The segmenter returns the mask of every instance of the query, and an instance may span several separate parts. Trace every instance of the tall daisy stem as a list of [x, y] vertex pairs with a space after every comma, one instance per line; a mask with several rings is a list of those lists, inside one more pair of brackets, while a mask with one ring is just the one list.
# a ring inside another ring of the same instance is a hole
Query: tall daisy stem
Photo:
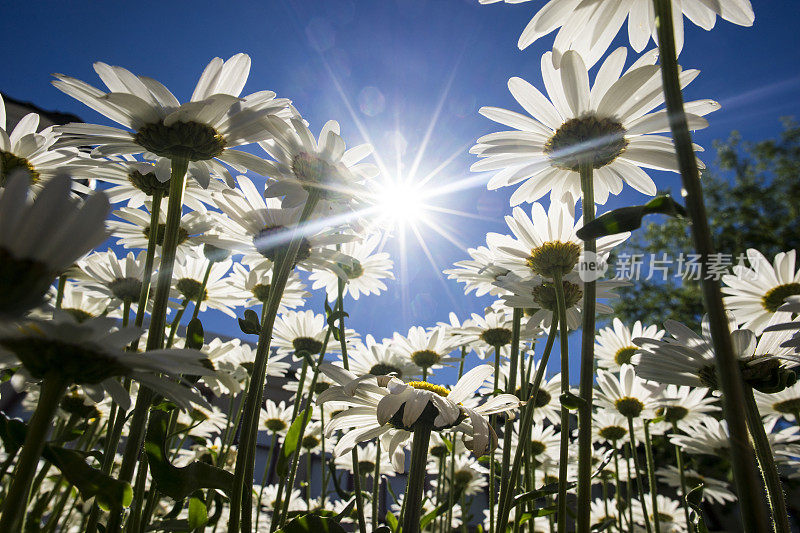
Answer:
[[747, 385], [745, 394], [746, 398], [746, 419], [754, 444], [756, 455], [766, 489], [768, 502], [772, 512], [774, 531], [778, 533], [789, 533], [790, 529], [784, 491], [779, 476], [774, 459], [774, 454], [765, 431], [762, 419], [755, 401], [752, 388]]
[[[558, 506], [558, 533], [566, 533], [567, 519], [567, 473], [569, 458], [569, 410], [562, 402], [560, 416], [560, 444], [559, 467], [558, 496], [557, 502]], [[561, 391], [562, 397], [569, 393], [569, 363], [568, 340], [568, 326], [566, 318], [566, 302], [561, 272], [557, 269], [554, 273], [554, 281], [560, 327], [561, 382]]]
[[15, 532], [19, 531], [27, 510], [27, 502], [32, 481], [40, 459], [52, 421], [60, 401], [66, 390], [68, 384], [56, 371], [45, 376], [42, 381], [39, 400], [36, 408], [28, 424], [24, 442], [12, 478], [11, 485], [3, 501], [2, 512], [0, 519], [0, 531], [7, 532]]
[[644, 432], [645, 438], [644, 442], [648, 475], [648, 480], [652, 506], [652, 515], [654, 518], [654, 527], [655, 533], [660, 533], [660, 524], [657, 499], [657, 491], [654, 461], [651, 436], [649, 429], [650, 420], [644, 420]]
[[[689, 506], [686, 500], [687, 490], [685, 472], [682, 454], [680, 446], [676, 444], [673, 444], [676, 456], [676, 464], [679, 471], [679, 475], [681, 491], [681, 500], [687, 525], [691, 523], [690, 519]], [[678, 427], [677, 422], [673, 421], [672, 425], [673, 429], [673, 434], [678, 434]]]
[[[171, 162], [171, 171], [169, 197], [162, 247], [161, 261], [157, 279], [147, 340], [146, 349], [151, 350], [161, 349], [165, 335], [166, 314], [175, 259], [177, 250], [186, 174], [189, 161], [184, 158], [173, 158]], [[150, 407], [155, 393], [142, 386], [138, 393], [129, 431], [130, 438], [126, 442], [118, 479], [127, 482], [132, 481], [134, 470], [138, 462], [140, 468], [147, 468], [147, 462], [139, 461]], [[110, 532], [118, 532], [121, 526], [122, 512], [111, 512], [106, 530]], [[147, 299], [144, 305], [140, 305], [138, 312], [143, 317]]]
[[410, 470], [408, 476], [407, 490], [404, 496], [405, 508], [405, 514], [403, 518], [402, 529], [403, 533], [420, 533], [420, 520], [422, 509], [422, 500], [424, 491], [427, 457], [432, 428], [430, 424], [425, 424], [418, 420], [415, 426], [413, 434]]
[[208, 265], [205, 271], [203, 280], [199, 289], [197, 298], [195, 302], [193, 311], [192, 316], [192, 320], [196, 319], [198, 316], [202, 302], [207, 298], [206, 289], [210, 275], [214, 262], [209, 259]]
[[264, 472], [261, 481], [261, 485], [257, 501], [256, 510], [257, 508], [255, 526], [256, 531], [259, 531], [259, 520], [261, 516], [261, 512], [260, 511], [265, 487], [268, 483], [268, 479], [274, 455], [275, 449], [278, 444], [278, 433], [273, 431], [271, 441], [270, 448], [265, 466]]
[[738, 412], [746, 405], [744, 386], [739, 366], [734, 353], [718, 279], [707, 274], [708, 260], [714, 250], [704, 202], [700, 177], [684, 110], [674, 37], [671, 0], [653, 0], [655, 10], [662, 76], [666, 106], [676, 150], [683, 187], [686, 192], [686, 207], [691, 219], [691, 229], [696, 251], [701, 257], [701, 284], [705, 306], [709, 316], [710, 330], [713, 341], [717, 374], [730, 433], [730, 454], [745, 532], [766, 531], [770, 529], [769, 513], [763, 497], [752, 489], [759, 485], [759, 475], [748, 438], [746, 421]]
[[[591, 490], [592, 424], [593, 379], [595, 375], [594, 352], [596, 301], [596, 281], [586, 281], [583, 287], [582, 332], [581, 362], [579, 394], [582, 401], [578, 409], [578, 450], [577, 511], [576, 525], [578, 533], [589, 533], [591, 526], [590, 514]], [[593, 168], [590, 163], [581, 165], [580, 171], [582, 195], [583, 223], [586, 224], [595, 219], [593, 176]], [[584, 241], [584, 249], [588, 266], [594, 264], [590, 259], [596, 252], [596, 242], [594, 238]]]
[[622, 495], [621, 486], [622, 482], [619, 473], [619, 454], [620, 446], [618, 441], [614, 441], [614, 445], [615, 449], [614, 454], [615, 480], [616, 481], [615, 488], [615, 495], [617, 514], [618, 532], [623, 533], [623, 518]]
[[631, 416], [627, 416], [630, 436], [629, 446], [630, 448], [630, 453], [633, 459], [639, 500], [647, 532], [652, 533], [652, 528], [645, 499], [645, 495], [641, 478], [641, 471], [638, 455], [636, 448], [636, 444], [633, 417]]
[[309, 195], [298, 222], [294, 227], [287, 251], [276, 265], [266, 311], [263, 315], [251, 379], [248, 386], [244, 408], [240, 442], [234, 474], [235, 478], [231, 499], [229, 531], [240, 531], [240, 518], [244, 517], [241, 529], [247, 533], [251, 532], [252, 502], [252, 488], [258, 422], [265, 385], [266, 373], [273, 328], [285, 286], [292, 270], [301, 244], [302, 236], [301, 228], [310, 216], [319, 199], [318, 193], [311, 191]]
[[[525, 405], [521, 423], [519, 435], [529, 435], [531, 431], [536, 400], [558, 329], [559, 318], [554, 314], [543, 354], [537, 369], [536, 375]], [[501, 485], [499, 498], [498, 519], [498, 523], [508, 523], [511, 507], [511, 503], [522, 468], [522, 462], [525, 446], [518, 446], [515, 453], [508, 481]], [[462, 511], [466, 513], [466, 508]]]
[[380, 439], [376, 439], [376, 458], [374, 468], [372, 490], [373, 488], [372, 497], [372, 527], [373, 531], [377, 529], [379, 521], [378, 516], [381, 479], [380, 467], [381, 457], [381, 444]]
[[[507, 384], [506, 391], [509, 394], [514, 394], [516, 390], [516, 385], [517, 367], [522, 368], [523, 365], [519, 364], [520, 333], [522, 314], [522, 308], [514, 308], [512, 320], [512, 336], [510, 354], [509, 377]], [[511, 445], [511, 438], [513, 422], [510, 417], [507, 417], [504, 427], [503, 438], [503, 446], [501, 476], [501, 486], [508, 483]]]

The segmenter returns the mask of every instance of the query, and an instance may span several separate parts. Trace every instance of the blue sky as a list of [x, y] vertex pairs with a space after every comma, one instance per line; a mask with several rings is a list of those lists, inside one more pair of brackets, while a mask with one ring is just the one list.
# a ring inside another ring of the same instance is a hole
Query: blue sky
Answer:
[[[516, 5], [479, 6], [476, 0], [276, 0], [268, 2], [5, 2], [0, 8], [0, 44], [5, 56], [0, 90], [16, 98], [33, 101], [41, 107], [76, 113], [88, 122], [108, 123], [105, 119], [50, 86], [50, 73], [61, 72], [97, 85], [101, 84], [90, 65], [99, 59], [161, 80], [181, 99], [187, 100], [203, 67], [212, 57], [247, 52], [254, 61], [245, 93], [268, 88], [291, 99], [316, 132], [328, 118], [339, 120], [348, 146], [370, 140], [391, 172], [406, 178], [414, 167], [418, 179], [441, 167], [428, 181], [432, 188], [471, 182], [473, 186], [429, 201], [442, 208], [461, 211], [469, 216], [435, 214], [435, 226], [464, 247], [460, 248], [426, 225], [417, 226], [430, 256], [409, 232], [405, 254], [406, 272], [396, 268], [397, 279], [382, 296], [363, 299], [349, 309], [352, 327], [380, 338], [413, 325], [432, 325], [453, 310], [462, 318], [479, 311], [492, 300], [464, 296], [460, 284], [442, 279], [441, 270], [466, 257], [464, 248], [484, 244], [486, 231], [504, 232], [510, 190], [488, 191], [468, 170], [474, 159], [466, 151], [477, 137], [502, 128], [477, 114], [479, 106], [488, 105], [519, 109], [506, 89], [507, 78], [520, 75], [542, 89], [539, 57], [553, 45], [550, 35], [522, 52], [516, 48], [517, 38], [536, 8], [544, 4], [539, 0]], [[800, 116], [800, 48], [796, 47], [800, 3], [766, 0], [757, 2], [755, 26], [745, 29], [720, 20], [712, 33], [687, 24], [687, 37], [680, 63], [703, 71], [687, 90], [687, 99], [714, 98], [724, 107], [710, 116], [711, 127], [697, 134], [694, 140], [707, 147], [737, 128], [745, 139], [760, 140], [780, 132], [779, 116]], [[626, 187], [622, 195], [609, 201], [606, 209], [643, 202], [644, 197]], [[237, 331], [232, 320], [218, 314], [205, 327], [230, 333]], [[673, 174], [653, 173], [659, 188], [676, 187], [679, 181]], [[386, 245], [399, 268], [398, 238]], [[613, 47], [627, 45], [622, 38]]]

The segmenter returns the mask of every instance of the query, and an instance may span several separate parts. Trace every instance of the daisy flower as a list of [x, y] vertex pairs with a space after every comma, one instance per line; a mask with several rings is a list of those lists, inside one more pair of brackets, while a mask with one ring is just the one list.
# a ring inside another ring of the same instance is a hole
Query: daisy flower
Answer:
[[293, 117], [286, 121], [275, 118], [267, 120], [267, 127], [272, 138], [258, 143], [275, 161], [264, 161], [267, 170], [263, 173], [275, 179], [268, 184], [266, 197], [283, 197], [282, 207], [296, 207], [305, 204], [309, 192], [315, 191], [323, 201], [318, 211], [326, 211], [325, 207], [340, 207], [363, 203], [368, 193], [366, 182], [378, 174], [376, 165], [360, 162], [372, 153], [372, 145], [364, 144], [346, 150], [345, 143], [341, 136], [338, 122], [332, 120], [323, 125], [318, 142], [300, 117]]
[[730, 439], [728, 431], [727, 422], [717, 420], [713, 417], [707, 416], [692, 425], [690, 431], [686, 434], [669, 434], [670, 443], [680, 446], [685, 453], [704, 455], [708, 454], [720, 457], [727, 457], [730, 444]]
[[[729, 502], [735, 502], [737, 499], [736, 495], [731, 491], [727, 482], [706, 476], [692, 469], [684, 469], [684, 478], [688, 491], [701, 484], [703, 485], [702, 496], [703, 500], [718, 504], [723, 505]], [[660, 482], [665, 484], [677, 490], [681, 487], [681, 471], [675, 466], [669, 465], [668, 466], [657, 469], [656, 474]]]
[[[795, 353], [800, 353], [800, 296], [791, 296], [786, 299], [786, 303], [779, 308], [774, 318], [770, 321], [772, 325], [768, 326], [764, 331], [788, 331], [791, 336], [791, 338], [783, 342], [781, 346], [787, 348], [792, 348]], [[786, 323], [781, 321], [786, 319]], [[793, 315], [794, 319], [790, 320]]]
[[[103, 159], [94, 159], [82, 160], [90, 168], [91, 176], [111, 185], [105, 192], [108, 196], [111, 203], [126, 202], [127, 207], [136, 208], [143, 206], [145, 202], [152, 199], [154, 193], [159, 192], [165, 198], [169, 193], [169, 180], [171, 173], [170, 161], [166, 158], [158, 158], [155, 163], [138, 161], [131, 156], [113, 156]], [[186, 181], [183, 199], [185, 206], [194, 211], [205, 211], [205, 205], [212, 205], [211, 192], [223, 190], [225, 186], [220, 180], [224, 179], [215, 175], [215, 181], [196, 175], [200, 167], [192, 166], [188, 172], [192, 179]], [[201, 187], [200, 183], [206, 183], [206, 188]]]
[[[510, 92], [530, 116], [495, 107], [483, 107], [478, 111], [487, 118], [514, 129], [482, 136], [470, 151], [482, 158], [470, 168], [474, 171], [500, 171], [487, 182], [489, 190], [524, 182], [511, 196], [511, 205], [536, 201], [552, 191], [552, 198], [564, 202], [580, 198], [580, 169], [582, 165], [592, 165], [595, 201], [603, 205], [610, 195], [620, 194], [624, 181], [645, 195], [654, 196], [658, 188], [642, 168], [679, 172], [671, 138], [653, 134], [670, 131], [666, 111], [651, 112], [664, 102], [659, 68], [655, 63], [656, 53], [645, 54], [621, 76], [627, 53], [625, 48], [619, 48], [608, 57], [598, 71], [594, 86], [590, 90], [587, 66], [579, 53], [572, 51], [565, 52], [559, 68], [554, 68], [550, 51], [543, 55], [541, 61], [542, 75], [550, 100], [524, 79], [513, 77], [508, 82]], [[705, 100], [686, 103], [687, 119], [691, 129], [700, 129], [709, 125], [702, 116], [720, 108], [716, 102]], [[688, 70], [681, 73], [681, 85], [685, 86], [698, 75], [698, 70]]]
[[[289, 511], [301, 511], [306, 509], [306, 504], [300, 490], [298, 489], [293, 489], [290, 491], [285, 491], [282, 495], [283, 501], [289, 500]], [[260, 500], [263, 507], [268, 511], [273, 511], [277, 503], [278, 491], [278, 485], [275, 484], [263, 486], [263, 495]], [[288, 496], [286, 492], [289, 492]]]
[[[464, 322], [457, 335], [459, 345], [467, 344], [478, 353], [482, 360], [486, 351], [497, 346], [505, 347], [510, 345], [512, 338], [513, 319], [504, 308], [490, 306], [485, 309], [483, 316], [472, 313], [471, 318]], [[533, 327], [523, 327], [520, 332], [520, 338], [524, 341], [538, 338], [541, 334], [541, 329]]]
[[616, 410], [606, 409], [599, 409], [593, 416], [592, 433], [593, 442], [609, 444], [615, 449], [621, 449], [623, 445], [629, 441], [629, 428], [627, 419]]
[[[557, 466], [558, 462], [560, 442], [560, 433], [554, 425], [545, 425], [542, 423], [537, 423], [532, 426], [531, 434], [527, 437], [530, 444], [530, 456], [537, 468], [544, 467], [550, 468]], [[520, 442], [517, 426], [513, 426], [510, 444], [514, 454]]]
[[[219, 367], [225, 369], [230, 372], [232, 367], [233, 369], [244, 366], [251, 369], [255, 359], [256, 347], [246, 343], [242, 343], [239, 339], [233, 339], [233, 343], [239, 342], [237, 349], [228, 350], [225, 355], [219, 359]], [[267, 376], [278, 377], [285, 377], [291, 367], [291, 363], [287, 359], [289, 354], [278, 351], [270, 354], [269, 361], [267, 367]]]
[[[523, 279], [535, 276], [554, 278], [556, 271], [564, 275], [575, 270], [578, 265], [583, 249], [583, 241], [575, 234], [583, 225], [583, 217], [574, 219], [574, 202], [551, 202], [547, 212], [539, 202], [532, 203], [530, 219], [520, 207], [513, 208], [513, 216], [506, 216], [505, 220], [514, 237], [490, 232], [486, 238], [488, 246], [496, 252], [498, 266], [509, 270]], [[602, 258], [606, 258], [612, 249], [630, 237], [629, 231], [614, 235], [597, 239], [596, 244], [597, 248], [596, 253]]]
[[143, 154], [150, 159], [158, 156], [170, 159], [181, 158], [188, 160], [193, 176], [201, 179], [201, 186], [207, 186], [211, 173], [225, 176], [229, 186], [234, 186], [230, 174], [220, 162], [224, 162], [241, 172], [251, 170], [264, 175], [268, 169], [262, 159], [246, 152], [230, 149], [237, 146], [263, 140], [268, 136], [267, 125], [269, 116], [289, 117], [288, 100], [275, 98], [275, 93], [268, 91], [257, 92], [243, 98], [239, 97], [248, 77], [251, 60], [246, 54], [237, 54], [225, 61], [215, 57], [205, 68], [188, 103], [182, 104], [165, 86], [153, 79], [135, 75], [123, 68], [98, 62], [93, 67], [110, 92], [105, 92], [77, 79], [61, 74], [52, 82], [55, 87], [128, 129], [88, 124], [70, 124], [56, 128], [61, 134], [57, 146], [94, 146], [93, 156]]
[[796, 250], [778, 253], [771, 264], [757, 249], [747, 249], [749, 268], [741, 264], [733, 266], [733, 273], [722, 277], [723, 285], [722, 290], [726, 307], [732, 311], [738, 323], [760, 335], [770, 319], [788, 297], [800, 295], [800, 270], [796, 266]]
[[117, 319], [102, 317], [91, 318], [79, 322], [69, 313], [56, 310], [51, 320], [31, 320], [18, 325], [2, 324], [0, 328], [0, 365], [8, 368], [21, 362], [27, 375], [34, 379], [42, 379], [51, 372], [57, 372], [66, 382], [81, 385], [85, 393], [96, 401], [101, 401], [107, 392], [124, 411], [130, 407], [130, 396], [115, 377], [125, 376], [137, 381], [185, 408], [189, 408], [192, 404], [208, 405], [204, 398], [194, 391], [181, 375], [207, 375], [210, 371], [201, 363], [205, 356], [198, 351], [173, 349], [151, 351], [135, 354], [126, 351], [127, 346], [142, 335], [143, 330], [133, 327], [117, 328]]
[[[590, 518], [591, 530], [598, 530], [607, 529], [602, 527], [608, 522], [611, 521], [613, 525], [618, 523], [618, 511], [613, 501], [606, 500], [602, 498], [598, 498], [590, 502]], [[543, 533], [549, 530], [543, 529]]]
[[[501, 297], [505, 305], [512, 308], [523, 308], [530, 316], [528, 323], [543, 328], [549, 328], [553, 317], [558, 310], [554, 283], [538, 276], [527, 279], [520, 278], [512, 273], [498, 280], [497, 284], [509, 293]], [[584, 282], [576, 272], [565, 275], [562, 281], [565, 296], [567, 325], [571, 329], [577, 329], [581, 327]], [[616, 280], [595, 280], [597, 302], [595, 311], [600, 315], [613, 313], [613, 309], [599, 300], [617, 298], [617, 294], [612, 291], [619, 287], [627, 285], [627, 282]]]
[[662, 387], [648, 382], [637, 376], [633, 366], [628, 364], [623, 364], [620, 369], [619, 376], [607, 371], [599, 370], [597, 374], [597, 381], [599, 388], [597, 399], [599, 408], [614, 409], [627, 418], [636, 418], [640, 416], [644, 418], [654, 418]]
[[798, 417], [800, 414], [800, 381], [781, 391], [770, 394], [765, 394], [758, 391], [754, 391], [755, 399], [761, 414], [769, 422], [783, 418], [793, 421], [797, 424], [800, 424]]
[[348, 351], [349, 367], [350, 371], [357, 375], [393, 375], [399, 379], [404, 380], [415, 377], [419, 374], [419, 368], [409, 359], [390, 348], [390, 342], [387, 338], [379, 344], [371, 334], [367, 334], [363, 342], [357, 342], [355, 346]]
[[[273, 273], [273, 265], [268, 260], [249, 268], [240, 263], [234, 263], [231, 274], [226, 278], [231, 296], [236, 298], [240, 305], [246, 308], [268, 303], [269, 294]], [[311, 295], [306, 289], [296, 272], [291, 272], [284, 289], [279, 307], [279, 313], [302, 306]]]
[[395, 332], [391, 342], [391, 350], [397, 354], [406, 358], [422, 370], [423, 378], [427, 375], [429, 370], [441, 368], [444, 363], [448, 363], [456, 359], [447, 356], [455, 347], [453, 339], [448, 337], [444, 328], [440, 327], [434, 328], [430, 331], [426, 331], [422, 326], [410, 327], [407, 337]]
[[[661, 531], [668, 533], [682, 533], [688, 530], [684, 511], [680, 502], [661, 494], [656, 495], [657, 508], [658, 510], [657, 515], [653, 516], [653, 511], [650, 505], [652, 498], [651, 494], [647, 493], [644, 496], [647, 503], [645, 507], [648, 509], [648, 519], [651, 524], [658, 522]], [[637, 524], [644, 525], [646, 520], [640, 501], [637, 499], [632, 500], [634, 520]]]
[[[411, 382], [407, 384], [388, 376], [364, 376], [359, 378], [354, 374], [332, 365], [323, 364], [322, 370], [338, 383], [339, 387], [332, 387], [318, 396], [317, 403], [323, 404], [327, 401], [340, 401], [355, 406], [334, 416], [325, 430], [330, 434], [337, 429], [358, 428], [345, 434], [336, 445], [335, 456], [347, 452], [358, 442], [367, 441], [391, 430], [401, 430], [396, 442], [405, 441], [416, 423], [430, 423], [435, 431], [453, 429], [466, 434], [470, 439], [466, 446], [479, 457], [496, 446], [496, 435], [486, 420], [489, 415], [516, 409], [520, 402], [514, 395], [502, 394], [490, 398], [478, 407], [472, 408], [461, 405], [494, 372], [490, 365], [481, 365], [467, 372], [451, 390], [425, 382]], [[395, 452], [393, 446], [388, 453]]]
[[266, 431], [277, 434], [281, 436], [285, 436], [289, 427], [293, 421], [291, 417], [292, 411], [292, 405], [288, 406], [282, 401], [276, 404], [273, 400], [267, 399], [261, 410], [259, 421], [259, 430]]
[[29, 179], [17, 172], [0, 191], [0, 263], [2, 270], [0, 277], [0, 315], [17, 315], [39, 304], [54, 278], [66, 270], [74, 261], [106, 239], [105, 219], [109, 210], [108, 200], [102, 192], [95, 192], [84, 201], [73, 200], [70, 196], [71, 179], [64, 176], [57, 176], [48, 181], [33, 202], [28, 202]]
[[[442, 489], [446, 495], [452, 483], [455, 493], [467, 496], [486, 493], [488, 485], [488, 478], [489, 470], [478, 462], [476, 457], [466, 454], [460, 454], [453, 457], [448, 455], [443, 465], [444, 474], [443, 478], [444, 482]], [[429, 473], [438, 474], [440, 461], [434, 458], [429, 458]], [[435, 478], [431, 486], [436, 491], [438, 483]], [[450, 476], [452, 462], [453, 476]]]
[[[144, 209], [123, 207], [112, 213], [121, 220], [110, 220], [106, 223], [119, 244], [126, 248], [146, 249], [151, 231], [151, 206], [147, 205]], [[189, 249], [202, 243], [200, 236], [214, 228], [213, 219], [204, 211], [191, 211], [182, 215], [178, 232], [178, 245], [177, 252], [179, 258], [187, 253]], [[167, 206], [163, 203], [159, 215], [159, 223], [156, 229], [156, 243], [159, 251], [164, 239], [166, 227]]]
[[[277, 200], [265, 198], [252, 181], [244, 176], [238, 176], [238, 188], [213, 194], [214, 201], [225, 216], [217, 216], [219, 234], [207, 235], [204, 242], [245, 256], [243, 260], [251, 266], [259, 265], [267, 259], [272, 265], [278, 256], [288, 250], [290, 240], [301, 215], [302, 208], [281, 208]], [[340, 233], [335, 227], [307, 222], [302, 229], [302, 239], [295, 265], [307, 270], [324, 269], [332, 270], [345, 279], [346, 275], [340, 265], [348, 265], [347, 257], [329, 247], [350, 241], [354, 237]]]
[[[556, 425], [560, 423], [560, 415], [561, 373], [556, 373], [548, 378], [548, 369], [545, 369], [541, 383], [535, 399], [535, 409], [533, 415], [534, 424], [543, 424], [547, 421]], [[500, 367], [500, 378], [499, 383], [502, 388], [508, 382], [509, 376], [510, 362], [502, 361]], [[489, 395], [493, 393], [494, 389], [493, 384], [487, 384], [478, 391], [484, 395]], [[534, 366], [531, 370], [531, 376], [535, 376], [541, 361], [533, 362]], [[530, 391], [532, 387], [533, 381], [528, 384], [528, 390]], [[515, 394], [520, 392], [519, 386]]]
[[[5, 187], [11, 174], [20, 173], [27, 179], [33, 191], [38, 192], [44, 183], [56, 175], [75, 172], [81, 169], [81, 165], [69, 165], [79, 158], [77, 149], [71, 148], [53, 149], [58, 137], [51, 126], [37, 133], [40, 117], [35, 113], [29, 113], [21, 119], [10, 133], [7, 131], [6, 112], [4, 100], [0, 94], [0, 188]], [[90, 189], [76, 182], [72, 182], [71, 186], [76, 192], [89, 193]]]
[[[358, 446], [358, 459], [359, 471], [361, 475], [370, 478], [374, 475], [375, 465], [377, 461], [377, 445], [373, 442], [369, 442]], [[396, 474], [394, 468], [388, 454], [383, 450], [381, 450], [380, 463], [380, 475], [392, 477]], [[352, 475], [353, 469], [352, 454], [345, 454], [335, 458], [335, 464], [337, 468], [349, 471]]]
[[[645, 379], [660, 383], [701, 387], [717, 390], [717, 382], [714, 350], [707, 315], [702, 322], [702, 337], [683, 324], [669, 319], [664, 325], [671, 338], [657, 339], [632, 339], [641, 349], [631, 359], [638, 375]], [[730, 313], [728, 317], [734, 353], [740, 363], [744, 380], [756, 389], [765, 392], [776, 392], [775, 387], [783, 388], [794, 383], [792, 373], [787, 372], [781, 359], [792, 358], [790, 348], [783, 348], [779, 345], [787, 338], [787, 332], [765, 332], [757, 342], [755, 334], [750, 329], [737, 329], [733, 317]]]
[[[241, 353], [241, 339], [233, 339], [226, 342], [219, 338], [214, 338], [202, 347], [202, 351], [216, 371], [214, 374], [201, 377], [200, 381], [212, 391], [218, 397], [224, 394], [236, 394], [240, 392], [248, 377], [247, 371], [243, 366], [235, 365], [230, 362], [236, 355]], [[178, 339], [172, 346], [179, 347], [185, 345], [185, 339]]]
[[[302, 351], [312, 355], [319, 354], [323, 347], [328, 327], [324, 314], [315, 314], [311, 309], [303, 311], [287, 311], [276, 318], [272, 334], [272, 346], [280, 351], [297, 354]], [[345, 332], [349, 344], [355, 344], [358, 335], [355, 331], [348, 328]], [[327, 351], [335, 351], [340, 348], [339, 342], [328, 343]]]
[[[559, 61], [562, 53], [570, 49], [580, 51], [590, 65], [594, 64], [606, 51], [628, 18], [628, 35], [631, 46], [637, 53], [641, 53], [647, 45], [651, 37], [657, 42], [655, 15], [652, 3], [633, 0], [551, 0], [538, 11], [525, 28], [518, 41], [519, 48], [524, 49], [540, 38], [559, 28], [554, 45], [554, 60]], [[740, 26], [752, 26], [755, 17], [750, 0], [722, 0], [711, 2], [700, 0], [676, 0], [672, 4], [676, 49], [680, 53], [684, 39], [683, 14], [693, 23], [707, 31], [714, 27], [717, 16]], [[480, 0], [481, 4], [495, 3], [503, 0]], [[520, 3], [528, 0], [504, 0], [508, 3]]]
[[488, 294], [496, 296], [506, 292], [495, 284], [498, 280], [509, 273], [508, 269], [496, 265], [497, 253], [493, 250], [483, 246], [476, 248], [471, 248], [466, 251], [472, 259], [460, 261], [454, 264], [455, 268], [442, 271], [451, 279], [455, 279], [458, 282], [465, 283], [465, 295], [474, 290], [477, 298]]
[[105, 252], [94, 252], [78, 261], [74, 277], [80, 287], [99, 293], [105, 297], [113, 299], [112, 305], [118, 305], [122, 303], [134, 303], [134, 308], [139, 299], [144, 271], [146, 251], [142, 251], [137, 255], [130, 251], [123, 259], [118, 258], [115, 252], [110, 248]]
[[669, 384], [661, 390], [660, 405], [655, 413], [663, 417], [668, 424], [677, 423], [679, 428], [684, 429], [705, 417], [720, 411], [716, 398], [711, 395], [709, 389], [701, 387], [677, 386], [673, 384]]
[[[118, 310], [118, 304], [111, 308], [112, 298], [105, 295], [85, 288], [73, 282], [67, 281], [64, 285], [60, 310], [69, 314], [79, 322], [92, 318], [108, 315], [110, 311]], [[47, 294], [47, 306], [32, 311], [31, 316], [39, 318], [50, 318], [56, 309], [57, 289], [53, 285]], [[118, 314], [113, 312], [110, 314]]]
[[[200, 312], [204, 312], [209, 308], [215, 309], [231, 317], [236, 318], [235, 310], [240, 304], [240, 299], [230, 293], [229, 286], [225, 277], [232, 264], [230, 259], [218, 262], [210, 262], [203, 254], [189, 252], [177, 260], [175, 266], [172, 277], [172, 297], [188, 302], [196, 302], [200, 300]], [[202, 295], [200, 291], [206, 281]]]
[[624, 325], [621, 320], [615, 317], [612, 322], [612, 327], [607, 327], [599, 330], [595, 338], [595, 352], [599, 366], [613, 372], [618, 372], [622, 364], [629, 364], [634, 354], [639, 348], [631, 339], [638, 338], [648, 338], [660, 340], [665, 332], [654, 325], [644, 327], [640, 321], [636, 321], [631, 329]]
[[[358, 300], [360, 295], [379, 294], [387, 288], [382, 279], [395, 279], [392, 271], [393, 263], [388, 253], [384, 252], [374, 253], [381, 240], [381, 234], [374, 233], [361, 241], [355, 241], [342, 244], [338, 251], [348, 257], [349, 261], [340, 265], [346, 276], [343, 294], [351, 296], [354, 300]], [[337, 297], [339, 276], [328, 270], [319, 270], [311, 273], [308, 279], [313, 282], [312, 289], [325, 289], [329, 301], [334, 301]]]

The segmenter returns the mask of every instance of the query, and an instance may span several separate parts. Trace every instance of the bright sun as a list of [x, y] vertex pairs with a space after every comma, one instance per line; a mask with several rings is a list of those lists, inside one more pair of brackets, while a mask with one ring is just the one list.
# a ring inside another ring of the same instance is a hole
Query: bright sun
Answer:
[[383, 185], [377, 193], [377, 200], [378, 216], [385, 220], [388, 225], [402, 225], [406, 223], [413, 223], [422, 217], [425, 207], [423, 203], [423, 195], [420, 189], [411, 184], [399, 182], [394, 182]]

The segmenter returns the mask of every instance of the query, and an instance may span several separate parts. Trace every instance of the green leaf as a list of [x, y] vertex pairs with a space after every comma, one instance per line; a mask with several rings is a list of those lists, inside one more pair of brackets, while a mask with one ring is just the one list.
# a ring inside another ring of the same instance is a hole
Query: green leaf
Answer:
[[199, 318], [194, 318], [189, 323], [187, 327], [185, 345], [186, 348], [200, 350], [204, 344], [204, 332], [202, 324]]
[[87, 454], [78, 451], [50, 445], [46, 445], [42, 456], [56, 466], [70, 483], [78, 489], [83, 499], [95, 497], [98, 504], [103, 510], [118, 509], [129, 506], [132, 500], [133, 494], [130, 484], [113, 478], [92, 467], [86, 463]]
[[151, 411], [151, 419], [145, 439], [145, 449], [155, 485], [159, 491], [175, 500], [183, 499], [203, 488], [211, 488], [220, 490], [228, 494], [232, 492], [234, 477], [231, 473], [207, 463], [196, 461], [189, 465], [179, 468], [174, 466], [169, 460], [166, 451], [166, 437], [169, 414], [158, 410]]
[[4, 413], [0, 413], [0, 439], [2, 439], [6, 454], [15, 455], [24, 442], [25, 437], [27, 430], [27, 425], [22, 421], [18, 419], [6, 417]]
[[346, 533], [342, 526], [332, 518], [318, 516], [317, 514], [311, 513], [294, 519], [276, 532], [289, 533]]
[[258, 335], [260, 334], [261, 326], [258, 315], [251, 308], [244, 311], [244, 318], [238, 318], [239, 325], [242, 332], [246, 334], [253, 334]]
[[560, 395], [560, 403], [565, 407], [570, 410], [574, 410], [578, 409], [586, 403], [584, 399], [576, 395], [571, 392], [567, 392]]
[[692, 523], [693, 529], [696, 533], [708, 533], [708, 529], [704, 520], [701, 507], [704, 484], [701, 483], [687, 493], [684, 499], [691, 509], [690, 516], [690, 522]]
[[391, 530], [391, 531], [395, 532], [398, 530], [399, 524], [397, 519], [393, 513], [391, 512], [387, 512], [385, 518], [385, 522], [390, 526]]
[[[208, 521], [207, 509], [203, 500], [193, 495], [189, 500], [188, 509], [188, 522], [191, 529], [199, 528], [205, 526]], [[202, 491], [198, 493], [202, 497]]]
[[600, 523], [595, 524], [591, 527], [590, 531], [595, 532], [599, 532], [604, 531], [608, 529], [616, 524], [616, 520], [613, 518], [609, 518], [604, 521]]
[[446, 512], [447, 508], [449, 507], [447, 503], [444, 503], [436, 507], [433, 511], [432, 511], [423, 516], [420, 520], [420, 530], [424, 530], [427, 525], [443, 512]]
[[291, 456], [294, 453], [298, 443], [298, 437], [305, 427], [304, 422], [310, 420], [313, 410], [313, 406], [309, 406], [304, 412], [293, 421], [284, 439], [282, 451], [278, 458], [276, 469], [278, 475], [282, 477], [287, 474], [288, 463]]
[[583, 240], [587, 240], [636, 230], [641, 226], [643, 217], [649, 214], [662, 214], [680, 219], [687, 218], [687, 213], [684, 207], [676, 202], [670, 195], [662, 195], [655, 198], [643, 205], [637, 206], [624, 207], [607, 212], [585, 225], [575, 233]]

